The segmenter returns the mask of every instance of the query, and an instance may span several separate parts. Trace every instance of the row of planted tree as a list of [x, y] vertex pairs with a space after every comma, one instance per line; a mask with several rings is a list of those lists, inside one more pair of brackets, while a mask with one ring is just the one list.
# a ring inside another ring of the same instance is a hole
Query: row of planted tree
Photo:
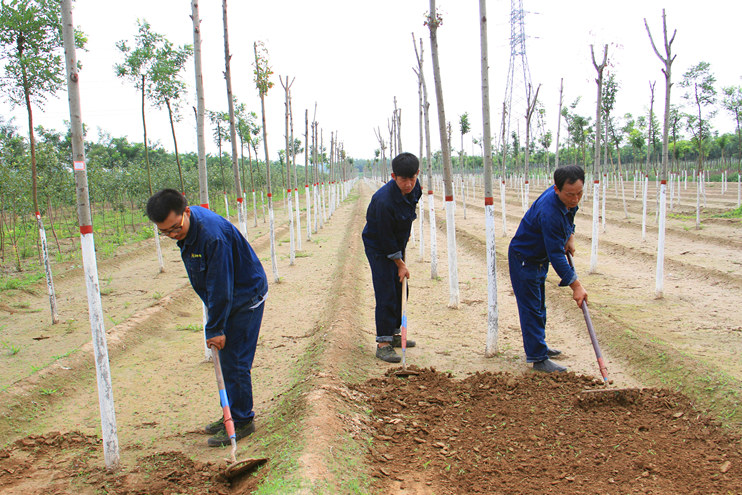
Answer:
[[[149, 193], [149, 183], [156, 190], [163, 187], [179, 186], [181, 176], [186, 197], [197, 200], [199, 187], [198, 158], [196, 152], [179, 155], [180, 172], [174, 154], [157, 145], [149, 146], [148, 157], [150, 163], [149, 178], [143, 143], [130, 143], [127, 139], [101, 135], [96, 142], [85, 142], [88, 170], [90, 198], [96, 232], [107, 236], [111, 242], [124, 243], [127, 232], [140, 233], [138, 237], [129, 235], [128, 240], [152, 237], [151, 229], [140, 230], [148, 225], [143, 209]], [[0, 127], [0, 263], [22, 269], [21, 259], [35, 255], [38, 245], [38, 232], [28, 214], [33, 207], [28, 140], [9, 122]], [[63, 239], [77, 237], [74, 177], [71, 168], [71, 136], [37, 127], [36, 155], [37, 163], [37, 192], [40, 213], [48, 220], [58, 257], [71, 249]], [[292, 164], [291, 177], [287, 178], [284, 150], [279, 153], [279, 161], [271, 163], [271, 184], [275, 199], [283, 200], [290, 181], [292, 186], [326, 182], [336, 178], [339, 168], [330, 169], [328, 155], [324, 147], [318, 149], [316, 159], [310, 144], [310, 166]], [[255, 202], [248, 198], [247, 207], [255, 210], [253, 224], [259, 217], [265, 222], [266, 186], [266, 168], [245, 145], [239, 159], [243, 190], [249, 197], [252, 190], [256, 192]], [[231, 172], [231, 157], [224, 153], [220, 156], [206, 155], [208, 179], [212, 189], [225, 196], [228, 200], [212, 202], [211, 208], [228, 217], [236, 214], [235, 208], [230, 209], [230, 204], [236, 204], [234, 176]], [[295, 154], [304, 152], [301, 141], [295, 139]]]

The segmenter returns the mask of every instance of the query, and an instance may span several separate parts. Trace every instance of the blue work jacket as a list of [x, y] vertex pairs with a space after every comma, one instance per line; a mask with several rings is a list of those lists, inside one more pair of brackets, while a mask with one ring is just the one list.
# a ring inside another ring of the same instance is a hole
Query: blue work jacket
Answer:
[[198, 206], [190, 206], [190, 225], [187, 236], [177, 243], [191, 284], [208, 309], [208, 319], [205, 329], [207, 339], [224, 334], [225, 329], [229, 323], [229, 317], [234, 313], [251, 307], [262, 301], [268, 290], [267, 278], [261, 263], [253, 250], [239, 230], [227, 220], [208, 209]]
[[565, 245], [575, 230], [574, 218], [579, 206], [568, 209], [564, 203], [560, 200], [552, 186], [542, 193], [533, 203], [525, 214], [510, 244], [510, 248], [516, 255], [521, 262], [537, 264], [550, 262], [561, 279], [559, 286], [566, 286], [577, 280], [576, 272], [568, 263], [565, 253]]
[[381, 254], [390, 259], [402, 259], [409, 238], [412, 223], [416, 218], [416, 206], [422, 194], [420, 183], [417, 181], [412, 191], [404, 196], [394, 180], [390, 180], [374, 193], [368, 207], [366, 217], [367, 223], [362, 234], [365, 250]]

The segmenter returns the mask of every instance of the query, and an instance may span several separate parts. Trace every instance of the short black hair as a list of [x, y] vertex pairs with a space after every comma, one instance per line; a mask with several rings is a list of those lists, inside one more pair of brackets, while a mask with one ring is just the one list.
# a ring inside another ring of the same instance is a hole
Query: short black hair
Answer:
[[178, 216], [184, 213], [187, 203], [185, 196], [175, 189], [162, 189], [150, 197], [146, 206], [146, 213], [150, 220], [155, 223], [159, 223], [164, 221], [169, 216], [171, 211], [174, 211]]
[[404, 178], [413, 178], [419, 169], [419, 159], [413, 154], [408, 152], [404, 152], [397, 155], [392, 161], [392, 169], [395, 175]]
[[558, 167], [555, 171], [553, 176], [555, 184], [558, 190], [562, 189], [565, 183], [572, 184], [579, 180], [585, 183], [585, 177], [583, 169], [576, 165], [565, 165], [567, 166]]

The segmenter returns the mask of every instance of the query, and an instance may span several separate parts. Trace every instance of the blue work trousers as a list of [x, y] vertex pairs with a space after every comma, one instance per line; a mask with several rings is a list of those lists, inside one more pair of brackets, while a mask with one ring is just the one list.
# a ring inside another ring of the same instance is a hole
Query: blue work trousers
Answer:
[[230, 406], [231, 414], [236, 424], [247, 422], [254, 418], [253, 399], [251, 379], [251, 371], [264, 310], [265, 301], [257, 307], [251, 310], [246, 304], [245, 309], [238, 310], [230, 315], [225, 333], [226, 340], [225, 346], [219, 353], [226, 391]]
[[392, 342], [394, 334], [400, 333], [401, 317], [401, 305], [402, 285], [399, 280], [398, 269], [394, 261], [381, 254], [366, 249], [366, 255], [370, 265], [376, 305], [375, 311], [376, 337], [376, 342]]
[[549, 266], [549, 262], [537, 263], [528, 262], [510, 248], [508, 258], [511, 283], [515, 294], [518, 310], [526, 359], [530, 363], [543, 361], [548, 357], [547, 353], [548, 349], [545, 339], [546, 311], [545, 300], [545, 283]]

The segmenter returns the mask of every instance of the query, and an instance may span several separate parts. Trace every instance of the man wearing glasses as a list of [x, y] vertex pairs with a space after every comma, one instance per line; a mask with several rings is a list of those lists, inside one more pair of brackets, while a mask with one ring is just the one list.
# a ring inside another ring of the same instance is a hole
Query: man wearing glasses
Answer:
[[[205, 329], [206, 345], [218, 348], [228, 398], [238, 440], [255, 431], [251, 377], [251, 370], [268, 290], [268, 284], [264, 269], [253, 250], [239, 230], [224, 218], [201, 206], [188, 206], [184, 195], [173, 189], [162, 189], [149, 198], [146, 208], [147, 217], [157, 225], [160, 234], [176, 240], [192, 287], [207, 307], [208, 319]], [[230, 441], [221, 418], [203, 428], [205, 432], [214, 435], [208, 439], [208, 445], [214, 447], [228, 445]]]

